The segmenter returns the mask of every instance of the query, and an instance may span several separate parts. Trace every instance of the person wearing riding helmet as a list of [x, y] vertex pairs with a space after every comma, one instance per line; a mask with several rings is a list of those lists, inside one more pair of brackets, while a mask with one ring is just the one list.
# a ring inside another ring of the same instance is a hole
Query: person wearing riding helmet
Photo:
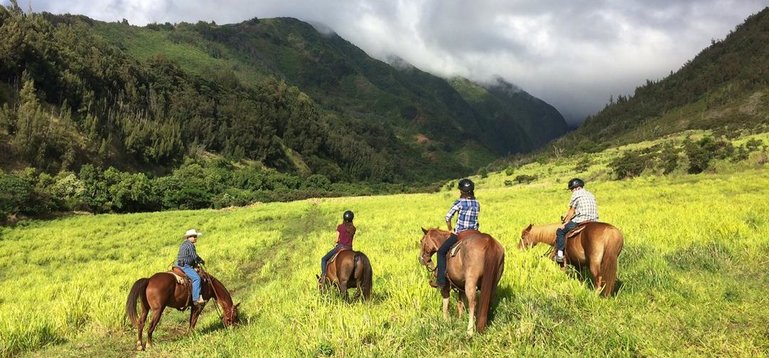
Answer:
[[356, 232], [356, 228], [353, 224], [354, 214], [352, 211], [348, 210], [343, 213], [343, 222], [337, 226], [338, 236], [335, 247], [322, 257], [321, 262], [321, 271], [320, 282], [325, 279], [328, 261], [339, 251], [346, 250], [352, 250], [354, 236]]
[[568, 181], [568, 189], [572, 192], [568, 211], [562, 219], [562, 223], [556, 231], [556, 250], [555, 261], [560, 264], [564, 261], [565, 238], [567, 233], [572, 230], [579, 224], [585, 222], [598, 220], [598, 212], [596, 200], [593, 194], [586, 190], [584, 181], [578, 178], [574, 178]]
[[458, 187], [460, 191], [460, 198], [454, 202], [445, 217], [449, 232], [453, 231], [451, 221], [454, 214], [458, 213], [456, 228], [437, 251], [437, 282], [430, 282], [431, 286], [439, 288], [445, 287], [447, 283], [446, 272], [446, 256], [451, 247], [458, 241], [458, 234], [466, 230], [479, 230], [478, 216], [480, 211], [480, 206], [474, 195], [474, 183], [469, 179], [465, 178], [458, 181]]

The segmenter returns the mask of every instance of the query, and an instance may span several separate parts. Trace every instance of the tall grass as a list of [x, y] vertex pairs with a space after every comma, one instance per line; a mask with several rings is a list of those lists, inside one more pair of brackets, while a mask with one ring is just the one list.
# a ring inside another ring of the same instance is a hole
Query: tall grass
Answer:
[[[533, 164], [518, 171], [543, 174], [534, 184], [504, 187], [505, 173], [495, 173], [477, 181], [477, 194], [482, 206], [481, 229], [499, 239], [506, 248], [506, 266], [493, 308], [491, 324], [485, 335], [465, 336], [466, 317], [442, 321], [439, 294], [427, 285], [428, 274], [417, 262], [420, 227], [444, 227], [443, 215], [457, 195], [456, 190], [425, 194], [340, 198], [254, 205], [246, 208], [121, 215], [79, 216], [44, 222], [28, 222], [0, 233], [0, 355], [91, 356], [123, 356], [132, 354], [136, 334], [123, 317], [125, 298], [133, 281], [166, 270], [176, 255], [183, 231], [192, 227], [204, 232], [197, 247], [209, 270], [231, 290], [236, 302], [241, 302], [243, 324], [233, 329], [223, 329], [215, 310], [207, 306], [196, 332], [186, 333], [187, 313], [166, 310], [150, 353], [162, 356], [467, 356], [531, 355], [536, 356], [760, 356], [769, 351], [769, 312], [766, 308], [769, 277], [766, 273], [769, 227], [769, 176], [766, 168], [741, 168], [739, 172], [666, 177], [650, 176], [624, 181], [588, 181], [587, 188], [598, 197], [601, 219], [620, 227], [627, 241], [618, 266], [622, 284], [616, 297], [604, 300], [573, 274], [564, 274], [544, 256], [545, 248], [537, 247], [523, 253], [516, 249], [521, 230], [530, 223], [554, 222], [565, 210], [569, 195], [564, 188], [572, 167], [567, 158], [559, 164]], [[354, 245], [370, 257], [375, 275], [372, 302], [345, 304], [336, 295], [320, 296], [313, 281], [322, 255], [334, 244], [336, 226], [346, 208], [355, 211], [358, 230]], [[604, 170], [600, 154], [588, 174]]]

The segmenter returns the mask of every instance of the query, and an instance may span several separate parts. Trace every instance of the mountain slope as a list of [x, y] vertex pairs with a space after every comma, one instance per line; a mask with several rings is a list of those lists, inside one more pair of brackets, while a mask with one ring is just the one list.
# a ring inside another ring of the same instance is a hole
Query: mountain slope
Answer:
[[[303, 175], [322, 174], [333, 180], [386, 182], [427, 181], [463, 175], [503, 155], [529, 151], [566, 131], [562, 116], [548, 105], [534, 97], [489, 89], [487, 100], [473, 103], [447, 81], [414, 68], [397, 68], [374, 59], [336, 34], [323, 34], [310, 25], [294, 19], [255, 19], [234, 25], [199, 24], [155, 24], [139, 28], [124, 23], [104, 23], [81, 16], [42, 14], [24, 15], [17, 6], [0, 9], [0, 61], [0, 146], [12, 154], [0, 160], [0, 167], [9, 168], [31, 165], [50, 172], [77, 168], [88, 163], [128, 170], [166, 173], [178, 166], [185, 155], [203, 151], [237, 160], [251, 160], [279, 170]], [[530, 114], [545, 118], [550, 125], [535, 126]]]
[[[160, 51], [140, 51], [141, 44], [130, 40], [126, 34], [134, 33], [137, 37], [165, 36], [166, 41], [181, 41], [203, 52], [213, 53], [230, 62], [233, 72], [246, 83], [258, 73], [271, 73], [298, 87], [318, 102], [320, 106], [342, 120], [358, 119], [391, 125], [399, 138], [411, 139], [428, 137], [434, 148], [444, 146], [451, 152], [469, 139], [481, 144], [497, 155], [531, 150], [566, 132], [565, 122], [557, 111], [544, 111], [549, 118], [558, 123], [555, 127], [531, 128], [522, 136], [525, 119], [519, 113], [546, 107], [553, 108], [538, 100], [499, 96], [500, 101], [514, 102], [516, 112], [503, 107], [503, 114], [497, 118], [487, 118], [488, 111], [479, 111], [470, 104], [445, 80], [413, 68], [399, 69], [369, 57], [361, 50], [335, 34], [322, 34], [309, 24], [290, 18], [254, 19], [238, 24], [220, 26], [206, 23], [150, 26], [146, 28], [131, 27], [127, 32], [118, 24], [99, 23], [95, 28], [115, 43], [125, 45], [126, 51], [140, 58], [154, 55]], [[511, 128], [500, 133], [513, 133], [503, 137], [504, 141], [495, 140], [495, 145], [485, 146], [487, 139], [482, 133], [498, 133], [501, 127]], [[187, 54], [170, 52], [164, 54], [184, 64]], [[148, 34], [149, 28], [161, 33]], [[151, 39], [145, 42], [164, 42]], [[196, 71], [191, 65], [187, 70]]]
[[631, 97], [619, 96], [616, 101], [591, 118], [587, 119], [581, 127], [559, 141], [556, 145], [572, 145], [585, 141], [604, 144], [612, 143], [621, 144], [656, 138], [660, 136], [679, 132], [688, 129], [713, 129], [724, 132], [768, 126], [769, 122], [769, 45], [769, 7], [749, 17], [723, 40], [714, 42], [676, 72], [659, 81], [649, 81], [637, 88]]

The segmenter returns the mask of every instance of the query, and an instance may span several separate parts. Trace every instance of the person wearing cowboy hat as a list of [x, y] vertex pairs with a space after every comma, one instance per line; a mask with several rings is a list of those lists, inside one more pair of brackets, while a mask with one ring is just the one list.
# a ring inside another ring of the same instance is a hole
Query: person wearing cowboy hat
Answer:
[[205, 261], [196, 253], [195, 245], [198, 237], [203, 234], [193, 229], [189, 229], [183, 236], [184, 241], [181, 244], [177, 258], [176, 266], [183, 270], [185, 274], [189, 277], [192, 282], [192, 296], [193, 304], [198, 305], [204, 302], [200, 294], [201, 292], [201, 278], [194, 268], [195, 267], [201, 264], [205, 264]]

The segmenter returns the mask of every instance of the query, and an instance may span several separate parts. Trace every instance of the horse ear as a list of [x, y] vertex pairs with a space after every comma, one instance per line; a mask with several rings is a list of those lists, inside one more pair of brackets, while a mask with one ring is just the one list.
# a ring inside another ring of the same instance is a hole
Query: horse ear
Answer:
[[426, 233], [427, 235], [428, 230], [424, 228], [421, 228], [421, 229], [425, 235]]
[[530, 231], [533, 225], [534, 224], [529, 224], [525, 230], [523, 231]]
[[241, 303], [240, 302], [238, 303], [233, 307], [237, 309]]

